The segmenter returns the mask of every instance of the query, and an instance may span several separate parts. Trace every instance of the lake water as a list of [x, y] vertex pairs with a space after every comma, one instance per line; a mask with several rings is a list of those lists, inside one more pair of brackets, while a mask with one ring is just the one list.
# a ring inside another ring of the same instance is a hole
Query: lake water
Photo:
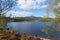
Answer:
[[[47, 26], [48, 24], [52, 26], [51, 27], [55, 26], [53, 24], [55, 23], [51, 22], [10, 22], [7, 24], [7, 28], [9, 28], [13, 27], [15, 31], [21, 34], [23, 34], [24, 33], [30, 35], [28, 34], [34, 35], [47, 36], [42, 30], [45, 26], [46, 28], [46, 24]], [[52, 27], [51, 30], [53, 30]], [[56, 34], [54, 35], [59, 35], [57, 34]], [[55, 32], [57, 32], [56, 30]]]

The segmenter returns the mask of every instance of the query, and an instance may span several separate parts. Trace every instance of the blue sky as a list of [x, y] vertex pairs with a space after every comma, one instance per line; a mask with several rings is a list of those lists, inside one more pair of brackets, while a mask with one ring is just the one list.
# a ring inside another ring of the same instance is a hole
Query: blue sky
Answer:
[[[13, 8], [13, 9], [8, 12], [7, 15], [8, 16], [10, 16], [11, 13], [13, 15], [10, 17], [21, 17], [32, 16], [41, 17], [45, 17], [46, 15], [46, 8], [48, 5], [48, 0], [18, 0], [17, 3], [18, 4], [14, 7]], [[54, 16], [55, 15], [51, 12], [48, 14], [50, 15], [48, 16], [53, 18]]]

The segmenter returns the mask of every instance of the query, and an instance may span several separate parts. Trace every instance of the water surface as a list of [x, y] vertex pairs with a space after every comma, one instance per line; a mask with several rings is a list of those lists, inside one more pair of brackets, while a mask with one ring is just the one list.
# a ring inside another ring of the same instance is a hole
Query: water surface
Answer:
[[46, 34], [41, 30], [45, 27], [47, 26], [45, 25], [49, 25], [47, 24], [51, 25], [51, 27], [55, 26], [53, 24], [55, 23], [51, 22], [9, 22], [7, 25], [8, 29], [9, 28], [13, 27], [15, 31], [21, 34], [25, 33], [25, 34], [38, 35], [42, 36], [46, 36]]

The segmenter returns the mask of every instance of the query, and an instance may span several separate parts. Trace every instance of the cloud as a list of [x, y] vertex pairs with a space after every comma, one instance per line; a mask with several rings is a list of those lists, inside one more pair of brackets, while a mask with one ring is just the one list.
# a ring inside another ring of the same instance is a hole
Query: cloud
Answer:
[[39, 5], [45, 1], [47, 0], [18, 0], [17, 3], [17, 4], [20, 8], [25, 10], [30, 9], [34, 9], [39, 8], [37, 9], [41, 8], [41, 5]]
[[47, 0], [36, 0], [36, 2], [40, 3], [45, 1]]
[[44, 5], [39, 8], [45, 8], [49, 5]]
[[32, 14], [32, 12], [28, 12], [24, 11], [20, 12], [16, 11], [12, 11], [12, 17], [22, 17], [31, 16]]

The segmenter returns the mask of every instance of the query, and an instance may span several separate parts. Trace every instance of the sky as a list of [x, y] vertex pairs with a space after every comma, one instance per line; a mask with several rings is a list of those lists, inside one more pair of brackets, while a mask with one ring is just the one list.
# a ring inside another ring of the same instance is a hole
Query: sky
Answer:
[[[16, 6], [12, 7], [14, 8], [8, 12], [7, 13], [6, 15], [8, 16], [15, 17], [23, 17], [32, 16], [41, 17], [45, 17], [46, 15], [46, 9], [48, 5], [48, 0], [18, 0]], [[55, 17], [53, 13], [51, 12], [49, 12], [49, 17], [55, 18], [53, 17]]]

